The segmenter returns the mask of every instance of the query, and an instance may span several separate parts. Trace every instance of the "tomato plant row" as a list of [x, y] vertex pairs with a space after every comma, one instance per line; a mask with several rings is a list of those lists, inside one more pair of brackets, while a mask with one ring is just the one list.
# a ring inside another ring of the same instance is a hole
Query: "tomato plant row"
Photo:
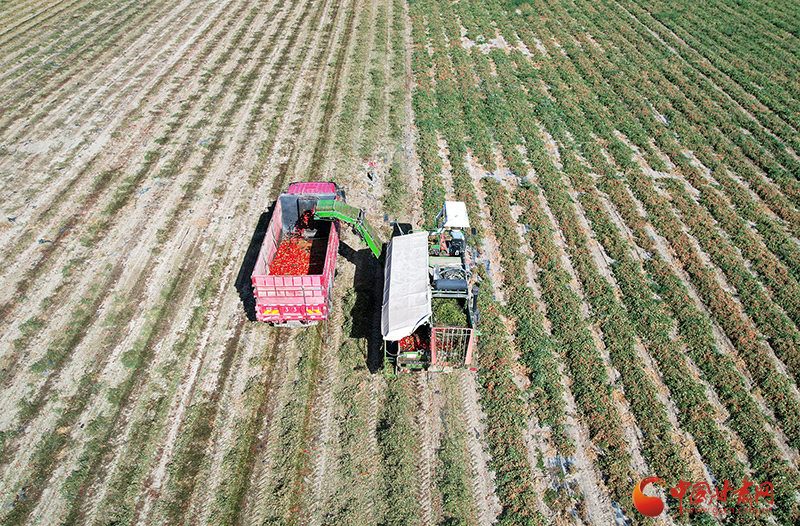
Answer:
[[[492, 458], [491, 466], [496, 471], [496, 492], [503, 507], [499, 524], [543, 524], [547, 521], [536, 508], [537, 497], [532, 486], [532, 470], [524, 437], [528, 410], [511, 375], [511, 345], [500, 317], [499, 305], [491, 299], [491, 283], [486, 275], [480, 296], [481, 324], [478, 358], [480, 369], [478, 379], [481, 386], [481, 403], [487, 416], [485, 439]], [[439, 156], [438, 133], [442, 133], [450, 151], [454, 189], [458, 197], [466, 202], [472, 224], [480, 228], [477, 202], [468, 169], [464, 163], [467, 150], [464, 140], [464, 130], [460, 127], [463, 111], [461, 96], [452, 80], [451, 63], [439, 24], [441, 20], [436, 2], [416, 2], [411, 5], [415, 51], [412, 64], [419, 83], [414, 96], [417, 123], [421, 139], [418, 147], [423, 165], [423, 186], [425, 215], [430, 220], [441, 205], [445, 193], [437, 174], [443, 168]], [[432, 22], [426, 28], [425, 21]]]
[[[653, 295], [645, 282], [631, 283], [630, 275], [635, 267], [625, 260], [628, 253], [617, 248], [611, 256], [617, 261], [612, 267], [617, 283], [623, 291], [623, 300], [633, 316], [636, 332], [660, 368], [662, 377], [670, 390], [672, 398], [679, 410], [679, 421], [694, 437], [700, 452], [718, 476], [741, 476], [742, 472], [732, 451], [728, 450], [726, 438], [713, 418], [714, 410], [707, 401], [702, 385], [692, 380], [686, 373], [686, 363], [679, 346], [669, 335], [671, 323], [669, 316], [659, 308], [659, 304], [655, 299], [647, 300]], [[607, 226], [610, 221], [593, 193], [591, 180], [574, 152], [561, 148], [561, 158], [565, 173], [569, 174], [573, 184], [579, 193], [584, 212], [595, 229], [599, 225]], [[580, 236], [574, 223], [574, 212], [570, 211], [570, 200], [555, 177], [539, 175], [544, 180], [554, 179], [549, 185], [555, 195], [547, 201], [562, 202], [569, 225], [562, 230]], [[679, 473], [685, 468], [683, 461], [674, 455], [674, 450], [667, 448], [666, 453], [673, 451], [672, 456], [657, 453], [655, 465], [670, 465], [669, 472]], [[619, 312], [608, 287], [600, 287], [596, 297], [605, 299], [606, 305], [596, 302], [599, 312]], [[583, 144], [584, 149], [590, 151], [599, 171], [613, 173], [613, 168], [607, 163], [595, 144]], [[650, 415], [640, 418], [645, 419], [644, 429], [651, 429], [664, 424], [663, 408], [649, 408]], [[615, 321], [621, 317], [616, 314], [614, 324], [604, 324], [604, 331], [614, 329], [613, 334], [621, 334], [622, 341], [630, 336], [630, 323]], [[551, 110], [541, 110], [540, 114], [546, 122], [558, 121], [555, 107]], [[586, 269], [585, 240], [578, 239], [579, 246], [584, 246], [579, 257], [585, 262], [575, 267]], [[554, 124], [548, 129], [563, 130], [563, 124]], [[632, 393], [649, 390], [638, 387], [630, 389]], [[609, 237], [601, 237], [607, 250]], [[568, 141], [566, 134], [556, 132], [563, 140]], [[542, 94], [540, 99], [532, 101], [541, 108]], [[530, 225], [535, 233], [543, 227]], [[595, 270], [593, 280], [587, 283], [598, 283]], [[538, 215], [531, 214], [528, 219], [533, 222]], [[580, 118], [579, 112], [573, 111], [573, 118]], [[517, 71], [523, 73], [521, 66], [517, 63]], [[586, 133], [584, 139], [593, 140]], [[542, 243], [550, 236], [545, 234]], [[534, 73], [523, 71], [526, 76]], [[547, 253], [538, 249], [537, 254]], [[541, 174], [548, 170], [536, 170]]]
[[[769, 473], [774, 474], [782, 480], [786, 480], [789, 486], [784, 496], [792, 493], [792, 474], [787, 475], [784, 462], [780, 459], [780, 455], [776, 448], [767, 435], [757, 438], [752, 436], [752, 425], [758, 426], [758, 422], [754, 422], [748, 419], [752, 413], [748, 411], [741, 412], [741, 404], [748, 400], [751, 407], [757, 412], [757, 409], [738, 375], [733, 368], [730, 360], [715, 353], [713, 356], [709, 355], [713, 360], [699, 360], [698, 354], [694, 354], [704, 370], [712, 374], [715, 381], [713, 385], [722, 393], [721, 397], [729, 408], [735, 408], [735, 416], [732, 420], [734, 427], [742, 436], [752, 456], [752, 462]], [[703, 440], [710, 435], [697, 428], [688, 427], [693, 430], [699, 442], [698, 446], [703, 450], [704, 458], [717, 468], [718, 472], [737, 472], [736, 461], [727, 453], [729, 460], [719, 463], [726, 455], [719, 456], [719, 452], [724, 450], [724, 442], [719, 435], [716, 441]], [[664, 378], [673, 380], [671, 387], [676, 383], [688, 383], [681, 380], [681, 376], [686, 376], [680, 369], [686, 369], [682, 359], [673, 360], [673, 368], [671, 374], [664, 374]], [[684, 388], [680, 391], [676, 390], [673, 395], [677, 402], [686, 401], [693, 402], [692, 397], [677, 396], [681, 393], [693, 392], [696, 400], [703, 400], [702, 391], [697, 392], [696, 388], [688, 390]], [[712, 429], [716, 427], [706, 413], [706, 418]], [[636, 293], [630, 296], [626, 295], [629, 302], [636, 297]], [[577, 173], [577, 170], [569, 169], [568, 174]], [[668, 335], [665, 334], [664, 343], [668, 342]], [[624, 280], [618, 278], [618, 283], [623, 284]], [[759, 422], [764, 422], [762, 417], [758, 417]], [[788, 511], [786, 516], [791, 516], [792, 511]], [[643, 315], [648, 311], [639, 311]], [[687, 406], [684, 410], [692, 411]], [[617, 258], [618, 253], [611, 256]], [[643, 285], [640, 290], [646, 290]], [[635, 216], [630, 220], [637, 220]], [[562, 150], [562, 159], [565, 157]], [[592, 208], [587, 206], [584, 210]], [[713, 338], [708, 341], [713, 343]], [[682, 418], [683, 423], [687, 420]], [[678, 358], [681, 355], [676, 353]]]
[[[714, 290], [714, 304], [706, 298], [717, 318], [724, 327], [726, 326], [732, 339], [740, 342], [744, 349], [755, 353], [757, 348], [765, 351], [764, 347], [757, 342], [754, 335], [749, 338], [747, 343], [742, 342], [745, 327], [740, 323], [734, 327], [730, 322], [731, 316], [735, 316], [730, 300], [719, 287], [712, 275], [705, 273], [703, 282], [709, 288], [705, 290]], [[784, 400], [786, 385], [781, 386], [772, 384], [784, 384], [779, 374], [773, 376], [764, 372], [761, 376], [753, 375], [768, 385], [772, 386], [778, 391], [774, 391], [773, 403], [785, 409], [789, 413], [782, 413], [786, 415], [793, 415], [797, 412], [796, 402], [791, 399]], [[744, 351], [739, 351], [753, 359], [748, 362], [751, 368], [768, 367], [768, 361], [755, 358], [753, 354], [748, 355]], [[794, 435], [794, 425], [791, 420], [783, 424], [789, 428], [789, 434]], [[715, 310], [715, 306], [720, 307], [726, 305], [725, 310]], [[629, 164], [627, 169], [631, 170], [635, 168]], [[678, 236], [683, 232], [675, 232]], [[758, 362], [764, 364], [759, 367]], [[623, 161], [627, 161], [626, 157]]]
[[[709, 254], [712, 260], [724, 273], [730, 284], [736, 287], [743, 309], [748, 313], [760, 332], [768, 338], [770, 346], [788, 369], [797, 385], [800, 366], [800, 333], [791, 319], [778, 308], [746, 267], [741, 257], [726, 240], [714, 228], [713, 220], [708, 213], [695, 203], [683, 185], [672, 178], [664, 184], [672, 196], [673, 203], [680, 211], [684, 222], [705, 252]], [[797, 314], [800, 291], [792, 278], [790, 281], [780, 283], [778, 292], [774, 297], [787, 312]], [[780, 291], [786, 292], [785, 301], [781, 301]]]
[[[535, 262], [541, 267], [540, 282], [542, 289], [542, 296], [547, 305], [547, 315], [552, 323], [553, 334], [562, 348], [568, 371], [572, 380], [571, 390], [579, 407], [593, 442], [605, 453], [597, 461], [615, 498], [624, 509], [630, 509], [632, 503], [627, 492], [613, 489], [627, 487], [635, 477], [630, 468], [631, 459], [621, 427], [621, 419], [617, 403], [612, 395], [606, 366], [593, 340], [589, 328], [580, 311], [581, 300], [570, 287], [570, 275], [562, 268], [559, 257], [547, 258], [551, 265], [543, 267], [544, 260], [538, 257], [539, 251], [546, 252], [539, 245], [531, 244]], [[495, 180], [486, 178], [483, 182], [487, 195], [487, 202], [491, 208], [495, 225], [510, 221], [506, 191]], [[552, 243], [551, 233], [544, 237], [537, 236], [530, 239]], [[554, 245], [549, 252], [554, 253]]]
[[[658, 255], [655, 245], [646, 228], [646, 220], [638, 214], [633, 197], [620, 179], [604, 178], [601, 185], [635, 236], [638, 245], [648, 251], [649, 255], [643, 262], [648, 277], [653, 280], [660, 298], [664, 301], [678, 321], [679, 332], [686, 344], [686, 350], [693, 361], [704, 373], [705, 377], [729, 412], [730, 417], [726, 423], [740, 438], [746, 447], [750, 464], [756, 472], [771, 480], [781, 480], [780, 497], [776, 491], [776, 502], [780, 501], [775, 511], [778, 517], [795, 517], [799, 509], [793, 498], [798, 482], [797, 474], [788, 467], [769, 430], [767, 420], [760, 410], [731, 358], [717, 349], [711, 322], [707, 315], [700, 311], [690, 296], [688, 290], [673, 268]], [[641, 285], [648, 285], [644, 277], [639, 277]], [[710, 456], [706, 458], [713, 467], [714, 457]], [[695, 436], [702, 444], [703, 433]], [[724, 446], [717, 446], [717, 452], [725, 451]]]

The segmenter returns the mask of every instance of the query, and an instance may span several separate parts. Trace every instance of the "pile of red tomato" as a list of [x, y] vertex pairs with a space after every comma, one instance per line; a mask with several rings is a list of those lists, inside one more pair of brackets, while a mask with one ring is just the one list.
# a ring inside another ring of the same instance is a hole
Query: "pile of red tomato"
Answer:
[[296, 231], [291, 234], [287, 234], [281, 242], [269, 270], [269, 275], [288, 276], [295, 276], [315, 274], [321, 274], [324, 267], [324, 250], [314, 250], [312, 255], [312, 248], [319, 249], [323, 247], [315, 247], [313, 242], [302, 237], [305, 229], [309, 228], [313, 215], [313, 211], [307, 211], [298, 218]]
[[426, 350], [430, 348], [430, 341], [418, 333], [416, 332], [401, 339], [398, 343], [401, 351], [404, 352], [410, 352], [420, 350]]
[[270, 267], [270, 275], [289, 275], [293, 276], [308, 275], [310, 270], [311, 256], [311, 243], [297, 236], [292, 236], [284, 239], [279, 246], [277, 253]]
[[306, 229], [310, 228], [314, 212], [309, 210], [301, 215], [297, 222], [295, 232], [285, 235], [279, 246], [275, 257], [270, 265], [269, 274], [281, 276], [293, 276], [321, 274], [324, 268], [324, 263], [326, 244], [324, 240], [313, 241], [304, 239], [303, 234]]

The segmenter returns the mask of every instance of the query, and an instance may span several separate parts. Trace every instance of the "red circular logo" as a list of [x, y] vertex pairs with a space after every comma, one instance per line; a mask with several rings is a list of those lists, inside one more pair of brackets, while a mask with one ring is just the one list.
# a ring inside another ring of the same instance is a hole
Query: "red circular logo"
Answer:
[[643, 493], [646, 486], [651, 483], [663, 483], [663, 481], [657, 477], [648, 477], [639, 482], [635, 487], [633, 493], [633, 501], [637, 510], [644, 515], [651, 517], [659, 516], [664, 509], [664, 503], [660, 498], [647, 496]]

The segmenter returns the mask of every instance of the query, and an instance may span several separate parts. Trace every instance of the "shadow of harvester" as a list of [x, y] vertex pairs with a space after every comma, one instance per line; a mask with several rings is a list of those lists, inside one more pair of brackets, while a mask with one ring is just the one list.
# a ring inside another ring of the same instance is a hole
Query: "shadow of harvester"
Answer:
[[365, 339], [367, 344], [366, 364], [371, 374], [381, 370], [383, 357], [382, 340], [380, 325], [381, 321], [381, 309], [383, 297], [383, 267], [368, 249], [355, 250], [344, 242], [340, 242], [339, 254], [346, 260], [356, 266], [352, 286], [355, 293], [355, 301], [350, 311], [352, 319], [352, 326], [348, 336], [357, 339]]

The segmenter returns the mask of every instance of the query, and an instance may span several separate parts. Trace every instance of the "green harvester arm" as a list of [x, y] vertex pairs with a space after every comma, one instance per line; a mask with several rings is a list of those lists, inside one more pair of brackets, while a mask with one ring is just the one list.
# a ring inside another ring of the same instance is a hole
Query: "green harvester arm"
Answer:
[[340, 201], [330, 199], [318, 200], [314, 215], [314, 219], [331, 220], [337, 219], [353, 225], [355, 229], [364, 240], [376, 258], [381, 259], [382, 249], [383, 244], [367, 220], [363, 211], [355, 207]]

